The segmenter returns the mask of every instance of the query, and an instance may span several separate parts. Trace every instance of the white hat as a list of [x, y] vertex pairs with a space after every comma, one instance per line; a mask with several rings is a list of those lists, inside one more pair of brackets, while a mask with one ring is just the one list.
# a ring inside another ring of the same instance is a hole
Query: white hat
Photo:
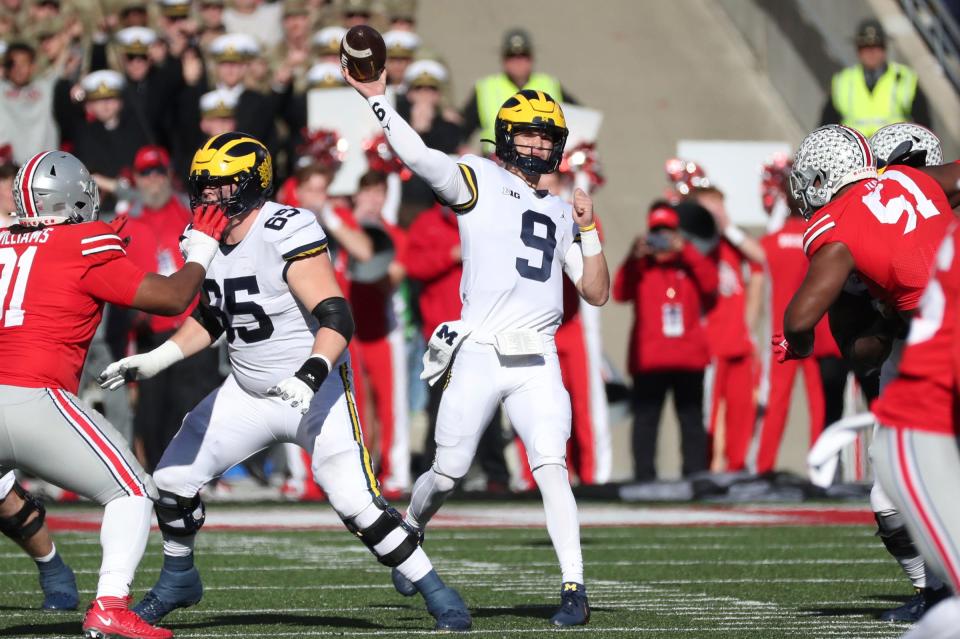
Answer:
[[147, 55], [149, 47], [155, 43], [157, 39], [156, 32], [149, 28], [137, 26], [133, 26], [120, 30], [114, 35], [117, 42], [126, 54], [139, 55]]
[[328, 26], [315, 33], [312, 39], [312, 43], [317, 50], [317, 55], [334, 55], [339, 56], [340, 46], [340, 42], [348, 30], [340, 26]]
[[387, 52], [388, 58], [412, 58], [422, 42], [419, 37], [414, 32], [399, 30], [391, 30], [382, 35], [383, 37]]
[[238, 96], [235, 92], [216, 90], [203, 94], [200, 99], [200, 105], [201, 117], [218, 117], [223, 118], [234, 117], [236, 108], [238, 101]]
[[86, 75], [81, 81], [81, 87], [85, 93], [85, 100], [88, 101], [109, 98], [115, 98], [120, 96], [124, 85], [124, 81], [123, 77], [119, 72], [112, 70], [99, 70]]
[[255, 38], [247, 34], [239, 33], [229, 33], [218, 37], [211, 42], [209, 50], [217, 62], [245, 62], [260, 55], [260, 46]]
[[330, 88], [342, 86], [345, 84], [340, 65], [332, 62], [320, 62], [312, 66], [308, 71], [306, 77], [309, 88], [313, 89], [320, 88]]
[[424, 59], [413, 62], [406, 70], [404, 74], [404, 81], [409, 87], [426, 86], [438, 87], [442, 84], [447, 81], [448, 74], [444, 66], [435, 60]]

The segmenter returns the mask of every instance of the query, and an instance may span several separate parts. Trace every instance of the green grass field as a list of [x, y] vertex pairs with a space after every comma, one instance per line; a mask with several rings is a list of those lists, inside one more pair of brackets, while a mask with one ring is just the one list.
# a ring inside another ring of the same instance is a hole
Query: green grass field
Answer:
[[[868, 526], [824, 526], [592, 527], [583, 530], [583, 548], [593, 615], [589, 627], [565, 632], [600, 637], [710, 637], [715, 639], [793, 637], [898, 637], [906, 628], [876, 621], [876, 614], [904, 600], [911, 590]], [[180, 637], [399, 637], [431, 634], [432, 621], [418, 599], [405, 599], [393, 591], [388, 574], [347, 531], [231, 532], [205, 529], [198, 540], [198, 561], [207, 591], [200, 605], [173, 613], [164, 623]], [[446, 580], [459, 589], [474, 614], [474, 635], [489, 637], [538, 637], [553, 632], [546, 622], [558, 602], [559, 576], [552, 548], [543, 529], [429, 529], [425, 547]], [[42, 613], [33, 609], [40, 601], [34, 566], [9, 543], [0, 542], [4, 568], [0, 576], [0, 637], [78, 637], [80, 613]], [[84, 602], [92, 596], [100, 556], [96, 532], [56, 532], [60, 551], [77, 572]], [[133, 589], [138, 597], [152, 584], [160, 565], [159, 535], [154, 533]]]

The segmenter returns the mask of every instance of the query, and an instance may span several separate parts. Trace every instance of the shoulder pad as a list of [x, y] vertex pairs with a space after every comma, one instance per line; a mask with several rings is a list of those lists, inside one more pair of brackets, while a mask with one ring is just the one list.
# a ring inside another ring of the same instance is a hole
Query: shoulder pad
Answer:
[[311, 211], [294, 207], [286, 207], [274, 204], [260, 223], [264, 228], [264, 237], [266, 241], [276, 245], [283, 259], [288, 260], [304, 257], [325, 251], [327, 247], [327, 241], [326, 236], [315, 216]]

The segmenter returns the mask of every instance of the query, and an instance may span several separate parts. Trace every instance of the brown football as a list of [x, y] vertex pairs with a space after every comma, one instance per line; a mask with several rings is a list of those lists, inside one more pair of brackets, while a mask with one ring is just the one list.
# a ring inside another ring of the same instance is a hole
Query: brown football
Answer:
[[349, 29], [341, 41], [340, 48], [341, 66], [346, 69], [350, 76], [360, 82], [371, 82], [379, 78], [384, 69], [386, 60], [386, 47], [380, 32], [367, 25], [358, 25]]

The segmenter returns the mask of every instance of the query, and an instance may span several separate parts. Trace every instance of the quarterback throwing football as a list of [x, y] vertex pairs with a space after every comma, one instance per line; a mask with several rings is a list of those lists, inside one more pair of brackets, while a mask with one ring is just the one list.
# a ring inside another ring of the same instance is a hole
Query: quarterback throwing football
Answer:
[[296, 443], [313, 454], [313, 474], [349, 530], [359, 537], [383, 565], [398, 569], [422, 594], [439, 630], [468, 630], [472, 622], [457, 592], [443, 584], [417, 541], [416, 533], [404, 525], [399, 514], [382, 499], [363, 440], [352, 390], [352, 375], [346, 348], [354, 329], [351, 311], [338, 286], [326, 251], [327, 239], [312, 212], [267, 201], [273, 187], [272, 158], [262, 142], [244, 133], [228, 132], [209, 139], [194, 155], [187, 181], [192, 202], [218, 204], [230, 220], [202, 287], [208, 298], [169, 340], [154, 350], [112, 363], [101, 375], [101, 385], [112, 390], [128, 380], [148, 378], [164, 368], [207, 347], [225, 332], [232, 372], [225, 382], [187, 415], [153, 474], [160, 495], [155, 507], [164, 542], [164, 563], [158, 583], [134, 609], [145, 619], [156, 621], [175, 609], [197, 603], [202, 595], [201, 581], [194, 564], [194, 542], [205, 512], [198, 490], [237, 463], [278, 441]]
[[[455, 161], [443, 153], [429, 148], [384, 98], [385, 79], [361, 84], [344, 72], [344, 77], [368, 102], [399, 158], [435, 190], [438, 198], [458, 214], [464, 270], [461, 282], [462, 315], [436, 328], [430, 342], [426, 375], [433, 383], [446, 374], [436, 430], [436, 454], [432, 467], [415, 484], [405, 523], [421, 531], [469, 469], [483, 430], [500, 401], [527, 450], [529, 465], [543, 497], [549, 535], [560, 562], [562, 574], [561, 606], [551, 621], [558, 626], [583, 625], [590, 617], [584, 581], [577, 508], [568, 480], [565, 453], [571, 427], [570, 398], [562, 383], [554, 336], [562, 316], [562, 271], [567, 273], [586, 302], [601, 306], [609, 296], [609, 275], [595, 223], [592, 201], [581, 189], [575, 192], [573, 205], [538, 188], [541, 175], [557, 171], [568, 133], [560, 105], [543, 91], [521, 90], [504, 103], [496, 117], [496, 155], [503, 165], [469, 154]], [[401, 592], [412, 594], [413, 588], [394, 571], [394, 583]]]

